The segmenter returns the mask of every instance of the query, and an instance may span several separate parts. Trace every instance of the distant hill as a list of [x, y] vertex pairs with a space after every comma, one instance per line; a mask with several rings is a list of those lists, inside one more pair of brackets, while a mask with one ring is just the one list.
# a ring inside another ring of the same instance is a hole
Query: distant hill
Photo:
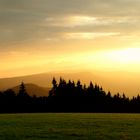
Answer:
[[[34, 84], [25, 84], [25, 86], [27, 93], [31, 96], [36, 95], [37, 97], [42, 96], [48, 96], [50, 89], [50, 88], [41, 87]], [[18, 93], [20, 85], [19, 87], [19, 85], [10, 89], [14, 90], [12, 91], [15, 91], [16, 95]]]
[[[0, 78], [0, 91], [2, 91], [11, 88], [17, 93], [19, 90], [19, 86], [16, 85], [21, 85], [19, 84], [23, 81], [24, 82], [28, 93], [31, 95], [42, 96], [48, 96], [49, 90], [51, 89], [52, 85], [52, 80], [54, 76], [57, 80], [59, 80], [61, 76], [62, 77], [67, 80], [73, 80], [75, 81], [80, 80], [84, 83], [86, 83], [90, 81], [89, 78], [91, 78], [92, 73], [83, 72], [80, 72], [76, 73], [45, 73], [30, 75], [17, 77], [5, 78]], [[26, 84], [27, 83], [33, 83], [31, 84]]]
[[[32, 83], [39, 86], [44, 87], [50, 87], [48, 88], [52, 87], [52, 80], [54, 76], [58, 81], [60, 77], [62, 77], [67, 80], [69, 80], [70, 79], [75, 81], [80, 80], [85, 83], [86, 83], [93, 79], [93, 74], [86, 72], [79, 72], [77, 73], [45, 73], [30, 75], [17, 77], [5, 78], [0, 78], [0, 90], [4, 90], [10, 87], [14, 87], [18, 85], [23, 81], [25, 83]], [[98, 78], [94, 76], [94, 78], [98, 79]]]
[[102, 86], [105, 91], [110, 91], [113, 93], [111, 94], [116, 94], [117, 92], [124, 93], [128, 96], [132, 97], [133, 96], [137, 96], [140, 90], [139, 86], [140, 81], [140, 77], [139, 73], [134, 73], [119, 71], [110, 72], [109, 70], [108, 72], [102, 71], [95, 71], [93, 72], [86, 71], [82, 72], [76, 72], [54, 73], [45, 73], [30, 75], [17, 77], [5, 78], [0, 78], [0, 91], [11, 87], [15, 87], [21, 83], [22, 81], [25, 83], [31, 83], [39, 86], [40, 87], [44, 87], [51, 88], [52, 86], [52, 80], [54, 76], [57, 79], [55, 80], [59, 80], [60, 77], [64, 78], [66, 80], [73, 80], [76, 82], [77, 80], [81, 80], [81, 82], [87, 84], [88, 86], [90, 81], [93, 81], [91, 82], [96, 83]]

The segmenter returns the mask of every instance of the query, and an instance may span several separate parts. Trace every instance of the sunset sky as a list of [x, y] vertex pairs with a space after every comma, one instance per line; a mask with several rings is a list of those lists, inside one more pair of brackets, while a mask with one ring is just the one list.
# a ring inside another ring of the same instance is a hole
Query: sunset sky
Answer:
[[115, 72], [125, 72], [136, 73], [140, 74], [140, 4], [140, 0], [0, 0], [0, 77], [10, 77], [35, 73], [65, 71], [86, 71]]

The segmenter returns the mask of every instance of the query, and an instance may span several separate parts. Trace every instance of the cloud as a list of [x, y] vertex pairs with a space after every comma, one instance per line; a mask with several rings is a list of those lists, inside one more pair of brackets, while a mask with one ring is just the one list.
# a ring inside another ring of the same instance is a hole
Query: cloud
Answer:
[[[26, 42], [30, 42], [34, 40], [39, 40], [48, 38], [48, 41], [55, 39], [61, 38], [62, 34], [66, 34], [69, 36], [74, 33], [75, 38], [79, 36], [83, 38], [90, 38], [85, 34], [78, 34], [83, 33], [95, 32], [97, 36], [103, 36], [103, 34], [101, 35], [101, 32], [108, 34], [116, 32], [123, 33], [125, 37], [127, 34], [131, 34], [133, 37], [133, 33], [138, 32], [140, 25], [140, 16], [139, 18], [140, 12], [139, 7], [140, 1], [138, 0], [105, 0], [74, 0], [69, 1], [67, 0], [11, 0], [0, 0], [0, 44], [9, 44], [13, 42], [19, 43]], [[91, 38], [96, 35], [90, 33]]]
[[86, 26], [90, 25], [95, 24], [98, 22], [96, 18], [94, 17], [80, 15], [78, 16], [69, 16], [63, 17], [53, 18], [55, 17], [47, 18], [46, 21], [47, 23], [51, 25], [49, 26], [56, 26], [60, 27], [58, 26], [65, 27], [73, 27], [82, 26]]
[[64, 34], [64, 38], [69, 39], [95, 39], [101, 37], [105, 37], [119, 35], [119, 33], [116, 33], [114, 32], [115, 33], [111, 32], [106, 33], [104, 32], [99, 32], [101, 33], [97, 32], [92, 33], [90, 32], [84, 32], [82, 33], [68, 33]]
[[97, 17], [85, 15], [70, 15], [72, 16], [68, 16], [60, 17], [62, 16], [54, 17], [48, 17], [46, 18], [46, 22], [44, 22], [44, 27], [46, 24], [46, 26], [63, 27], [70, 27], [72, 28], [82, 26], [110, 26], [114, 25], [119, 26], [120, 24], [120, 26], [124, 24], [135, 24], [139, 23], [139, 17], [131, 17], [127, 16], [123, 17], [107, 17], [103, 16], [101, 17]]

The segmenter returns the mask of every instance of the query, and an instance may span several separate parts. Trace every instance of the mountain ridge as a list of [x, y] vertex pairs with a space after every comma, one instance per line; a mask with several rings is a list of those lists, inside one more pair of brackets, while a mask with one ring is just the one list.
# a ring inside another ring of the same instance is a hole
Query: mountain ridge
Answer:
[[88, 85], [91, 80], [94, 84], [96, 83], [101, 86], [103, 87], [103, 88], [106, 92], [111, 91], [112, 95], [117, 93], [119, 92], [120, 94], [125, 93], [128, 97], [137, 96], [140, 90], [139, 85], [139, 83], [140, 75], [137, 73], [124, 72], [118, 71], [113, 72], [107, 71], [109, 72], [103, 71], [96, 71], [92, 72], [86, 71], [82, 71], [84, 72], [65, 72], [55, 73], [57, 72], [47, 73], [34, 74], [32, 75], [21, 76], [10, 78], [0, 78], [0, 91], [3, 90], [5, 90], [10, 87], [14, 87], [18, 85], [23, 81], [25, 83], [30, 83], [43, 87], [51, 88], [52, 86], [52, 80], [54, 76], [58, 82], [61, 76], [63, 78], [66, 80], [71, 80], [75, 82], [76, 83], [78, 79], [79, 81], [80, 79], [81, 83]]

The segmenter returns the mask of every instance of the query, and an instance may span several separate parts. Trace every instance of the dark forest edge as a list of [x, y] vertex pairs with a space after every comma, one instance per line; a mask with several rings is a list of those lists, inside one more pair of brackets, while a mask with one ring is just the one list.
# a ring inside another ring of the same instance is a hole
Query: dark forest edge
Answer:
[[26, 92], [26, 88], [23, 82], [21, 83], [20, 88], [18, 94], [14, 94], [16, 93], [11, 89], [5, 90], [7, 91], [0, 92], [0, 112], [3, 113], [8, 113], [29, 112], [89, 112], [120, 113], [140, 113], [140, 96], [134, 97], [131, 99], [127, 97], [126, 97], [124, 93], [122, 96], [118, 93], [113, 96], [110, 92], [106, 93], [103, 89], [103, 88], [98, 85], [91, 82], [88, 86], [84, 85], [82, 85], [80, 81], [75, 82], [70, 80], [67, 83], [64, 79], [60, 78], [58, 84], [54, 77], [52, 83], [52, 87], [49, 93], [49, 94], [48, 98], [47, 96], [41, 97], [31, 96]]

